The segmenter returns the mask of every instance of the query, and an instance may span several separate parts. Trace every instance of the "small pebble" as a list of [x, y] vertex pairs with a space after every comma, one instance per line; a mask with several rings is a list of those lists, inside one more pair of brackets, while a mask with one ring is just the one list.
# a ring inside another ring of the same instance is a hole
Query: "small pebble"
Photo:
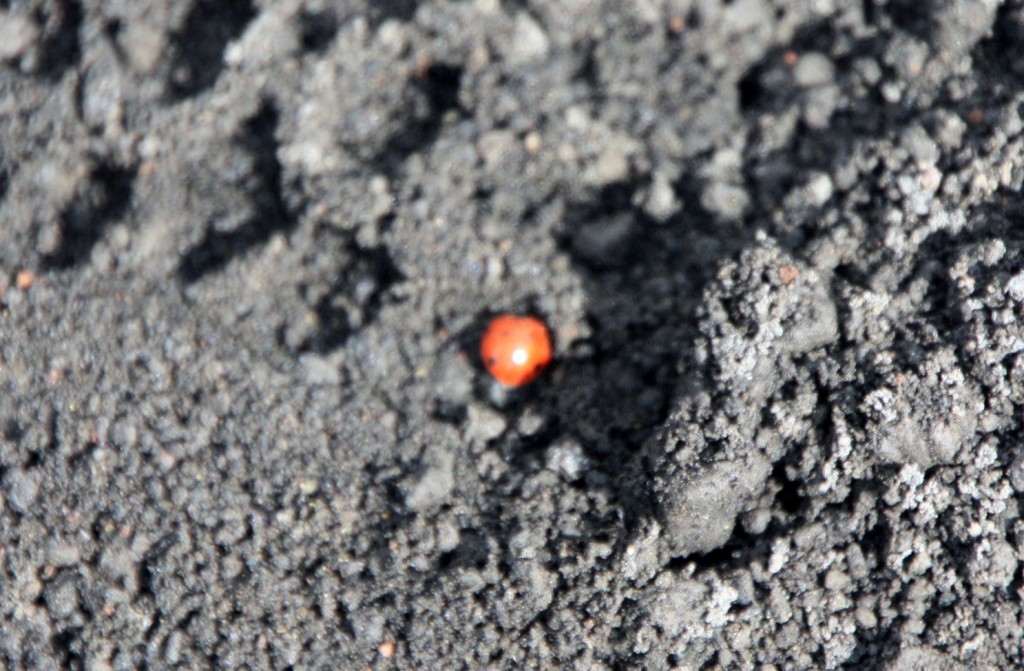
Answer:
[[47, 562], [59, 567], [71, 566], [79, 563], [81, 558], [80, 551], [78, 547], [68, 542], [56, 539], [51, 539], [46, 543], [45, 550], [45, 554]]
[[795, 80], [800, 86], [807, 87], [821, 86], [832, 82], [834, 78], [834, 65], [828, 57], [818, 52], [810, 52], [800, 57], [793, 70]]
[[716, 181], [707, 187], [702, 194], [701, 203], [705, 209], [726, 219], [740, 219], [749, 206], [749, 197], [745, 189], [739, 186], [732, 185], [724, 182]]
[[1020, 493], [1024, 493], [1024, 452], [1020, 452], [1014, 459], [1009, 466], [1009, 475], [1010, 483], [1014, 490]]
[[25, 514], [31, 511], [38, 495], [39, 483], [37, 476], [23, 470], [18, 469], [8, 471], [4, 478], [4, 483], [9, 507], [16, 512]]
[[158, 63], [164, 52], [166, 41], [166, 34], [154, 28], [141, 21], [129, 21], [118, 36], [119, 43], [124, 52], [131, 67], [138, 72], [143, 73], [150, 72]]
[[44, 597], [46, 604], [51, 616], [55, 618], [63, 618], [72, 614], [78, 607], [79, 600], [77, 589], [70, 579], [62, 579], [48, 585], [45, 590]]
[[34, 282], [34, 273], [31, 271], [26, 269], [18, 272], [16, 276], [16, 280], [15, 284], [18, 289], [24, 291], [31, 287]]
[[532, 61], [540, 59], [547, 55], [550, 45], [548, 37], [541, 26], [525, 12], [521, 12], [516, 15], [511, 44], [512, 44], [509, 61], [512, 65], [523, 65]]
[[1006, 282], [1004, 289], [1012, 300], [1019, 303], [1024, 301], [1024, 272], [1020, 272], [1015, 275]]
[[424, 456], [424, 467], [420, 472], [407, 481], [405, 503], [413, 511], [422, 513], [431, 511], [446, 501], [450, 493], [455, 488], [454, 473], [454, 458], [451, 453], [441, 448], [429, 450]]
[[480, 404], [472, 404], [468, 407], [466, 432], [467, 436], [472, 439], [487, 442], [501, 435], [507, 429], [507, 421], [503, 415]]
[[581, 446], [574, 441], [563, 440], [549, 448], [547, 454], [547, 468], [557, 473], [567, 481], [572, 482], [578, 480], [589, 467], [590, 463]]
[[33, 46], [39, 40], [39, 27], [26, 16], [9, 12], [0, 12], [0, 61], [10, 61], [19, 58]]
[[516, 427], [521, 436], [531, 436], [540, 431], [544, 424], [544, 417], [539, 413], [531, 409], [527, 409], [520, 417]]
[[646, 194], [642, 204], [646, 214], [656, 221], [663, 222], [675, 214], [681, 207], [680, 203], [671, 184], [666, 176], [660, 174], [656, 174]]

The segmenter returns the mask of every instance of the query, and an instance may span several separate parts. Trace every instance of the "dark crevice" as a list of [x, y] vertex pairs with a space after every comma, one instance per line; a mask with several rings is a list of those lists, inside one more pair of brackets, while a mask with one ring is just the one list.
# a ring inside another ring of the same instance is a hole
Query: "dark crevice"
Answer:
[[1010, 601], [1019, 607], [1024, 600], [1024, 596], [1021, 591], [1024, 586], [1024, 566], [1018, 564], [1011, 581], [1006, 587], [1006, 592]]
[[79, 627], [69, 627], [59, 631], [53, 635], [51, 640], [54, 648], [62, 662], [62, 668], [69, 669], [82, 668], [84, 657], [81, 636], [83, 629]]
[[430, 409], [429, 415], [433, 420], [449, 424], [453, 426], [460, 427], [467, 416], [467, 407], [463, 404], [455, 403], [441, 399], [435, 399]]
[[279, 120], [278, 110], [272, 102], [265, 101], [258, 112], [246, 123], [236, 140], [252, 161], [246, 185], [247, 194], [253, 205], [254, 213], [248, 222], [231, 231], [223, 232], [209, 228], [203, 240], [186, 252], [179, 266], [179, 277], [186, 284], [194, 283], [205, 276], [222, 268], [233, 259], [264, 243], [277, 233], [287, 233], [297, 225], [297, 220], [289, 214], [283, 199], [282, 167], [277, 157], [277, 141], [275, 135]]
[[900, 637], [894, 625], [869, 629], [858, 628], [854, 634], [856, 646], [850, 655], [839, 668], [848, 671], [862, 671], [866, 669], [883, 668], [893, 668], [879, 663], [879, 651], [892, 649], [891, 641]]
[[760, 63], [747, 71], [737, 84], [740, 108], [743, 112], [748, 113], [766, 105], [766, 101], [770, 101], [773, 97], [768, 95], [763, 80], [765, 76], [764, 65]]
[[123, 25], [121, 20], [115, 17], [107, 20], [103, 26], [103, 32], [111, 42], [112, 46], [118, 48], [118, 41], [123, 29]]
[[78, 471], [84, 473], [88, 472], [90, 457], [94, 454], [99, 444], [89, 439], [80, 450], [70, 453], [64, 457], [65, 462], [70, 470], [74, 472]]
[[24, 460], [22, 463], [22, 469], [27, 470], [43, 466], [45, 462], [45, 456], [40, 450], [29, 450], [26, 455]]
[[370, 6], [370, 13], [371, 25], [376, 26], [388, 20], [395, 20], [405, 22], [411, 21], [414, 17], [417, 8], [419, 3], [418, 0], [375, 0], [369, 4]]
[[791, 480], [787, 476], [784, 462], [780, 461], [773, 467], [772, 479], [779, 483], [780, 487], [775, 497], [775, 502], [778, 508], [789, 515], [795, 515], [803, 509], [807, 502], [807, 498], [800, 493], [800, 482]]
[[4, 424], [3, 432], [2, 434], [5, 440], [15, 443], [19, 442], [25, 433], [24, 429], [16, 419], [8, 419]]
[[196, 96], [213, 85], [224, 67], [224, 51], [229, 43], [241, 35], [246, 27], [256, 16], [257, 12], [252, 0], [233, 0], [227, 3], [214, 0], [195, 0], [193, 5], [180, 30], [172, 35], [169, 48], [170, 62], [168, 93], [172, 99], [179, 100]]
[[524, 11], [528, 9], [529, 5], [528, 0], [500, 0], [500, 4], [505, 11], [510, 14], [516, 11]]
[[596, 44], [590, 42], [577, 50], [579, 64], [573, 78], [584, 85], [589, 95], [589, 102], [595, 109], [600, 107], [606, 97], [601, 83]]
[[861, 9], [864, 22], [866, 26], [875, 26], [878, 20], [878, 5], [876, 4], [876, 0], [862, 0], [861, 5]]
[[110, 224], [120, 219], [127, 209], [131, 199], [135, 172], [112, 164], [99, 164], [92, 172], [89, 179], [85, 181], [74, 198], [61, 213], [61, 239], [57, 249], [43, 256], [42, 265], [44, 269], [65, 270], [87, 262], [93, 248], [103, 235]]
[[459, 92], [463, 71], [462, 67], [444, 63], [434, 63], [428, 67], [424, 77], [416, 81], [416, 86], [426, 95], [430, 108], [432, 117], [439, 117], [448, 111], [459, 108]]
[[978, 81], [994, 80], [994, 87], [1005, 86], [1007, 95], [1015, 95], [1024, 83], [1024, 6], [1014, 2], [1006, 2], [998, 8], [991, 35], [980, 41], [972, 51]]
[[139, 565], [137, 580], [140, 595], [147, 596], [154, 599], [161, 589], [159, 583], [161, 575], [160, 563], [168, 551], [180, 541], [178, 534], [174, 532], [164, 535], [147, 551]]
[[351, 241], [341, 255], [346, 259], [326, 294], [315, 300], [313, 309], [318, 318], [318, 326], [300, 347], [300, 351], [322, 353], [330, 352], [343, 345], [354, 332], [375, 320], [391, 287], [404, 278], [393, 261], [386, 247], [363, 247]]
[[355, 627], [353, 623], [353, 619], [347, 607], [343, 602], [339, 600], [336, 605], [335, 613], [336, 619], [342, 632], [351, 639], [356, 639]]
[[922, 3], [917, 0], [890, 0], [885, 6], [883, 11], [887, 13], [894, 26], [928, 43], [932, 42], [934, 33], [937, 27], [932, 7], [929, 3]]
[[311, 11], [307, 9], [300, 12], [298, 19], [300, 41], [304, 52], [323, 53], [334, 38], [340, 26], [339, 16], [333, 11], [329, 9], [321, 11]]
[[859, 544], [866, 554], [872, 554], [876, 560], [876, 566], [880, 567], [883, 562], [891, 543], [892, 533], [892, 529], [890, 523], [884, 516], [880, 516], [874, 526], [866, 530], [859, 541]]
[[719, 570], [725, 567], [748, 564], [751, 546], [759, 542], [760, 537], [754, 539], [737, 525], [734, 529], [730, 539], [722, 546], [704, 553], [692, 554], [684, 557], [674, 558], [666, 564], [666, 568], [673, 570], [679, 570], [691, 564], [695, 566], [698, 573], [710, 570]]
[[458, 568], [482, 569], [486, 568], [489, 558], [489, 550], [486, 535], [478, 530], [474, 529], [462, 529], [460, 536], [460, 543], [456, 548], [441, 555], [438, 561], [439, 573]]
[[437, 138], [443, 126], [445, 115], [452, 110], [460, 110], [459, 93], [464, 69], [458, 66], [444, 63], [433, 63], [410, 84], [414, 89], [414, 99], [419, 98], [423, 109], [413, 114], [409, 123], [400, 131], [392, 135], [377, 154], [368, 161], [374, 169], [393, 179], [400, 171], [402, 165], [408, 157], [431, 145]]
[[39, 71], [45, 77], [51, 80], [59, 79], [67, 70], [77, 64], [81, 55], [80, 31], [83, 20], [83, 10], [81, 4], [73, 0], [57, 0], [49, 4], [48, 13], [39, 8], [35, 17], [37, 24], [43, 27], [44, 38], [37, 47], [40, 58]]

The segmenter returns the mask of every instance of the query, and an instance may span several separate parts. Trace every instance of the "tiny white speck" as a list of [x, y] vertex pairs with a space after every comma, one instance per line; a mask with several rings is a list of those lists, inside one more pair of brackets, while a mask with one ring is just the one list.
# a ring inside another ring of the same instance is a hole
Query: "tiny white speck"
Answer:
[[526, 364], [528, 357], [528, 352], [523, 347], [518, 349], [514, 350], [511, 356], [512, 362], [516, 365], [520, 366]]

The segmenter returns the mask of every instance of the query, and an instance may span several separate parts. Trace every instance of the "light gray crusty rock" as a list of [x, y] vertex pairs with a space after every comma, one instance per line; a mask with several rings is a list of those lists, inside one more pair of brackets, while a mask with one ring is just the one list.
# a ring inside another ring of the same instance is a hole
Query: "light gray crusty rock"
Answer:
[[961, 671], [964, 667], [960, 664], [949, 659], [948, 656], [931, 647], [911, 647], [903, 649], [897, 657], [881, 667], [886, 671], [909, 671], [921, 669], [931, 669], [935, 671]]
[[454, 455], [442, 448], [428, 448], [425, 452], [420, 469], [404, 484], [405, 494], [405, 503], [411, 510], [421, 513], [432, 511], [445, 501], [455, 484], [454, 479]]
[[665, 451], [656, 457], [655, 492], [661, 510], [669, 552], [675, 556], [707, 552], [723, 545], [731, 536], [737, 516], [754, 507], [766, 484], [774, 463], [785, 453], [785, 433], [800, 429], [763, 427], [762, 415], [781, 387], [797, 375], [794, 357], [817, 356], [838, 337], [836, 308], [830, 297], [827, 279], [813, 269], [787, 256], [771, 242], [764, 240], [723, 267], [705, 295], [701, 320], [696, 369], [682, 372], [689, 386], [681, 392], [679, 403], [653, 447]]
[[[914, 463], [925, 468], [942, 463], [951, 463], [962, 445], [966, 445], [976, 432], [978, 421], [977, 395], [961, 371], [950, 348], [945, 348], [922, 357], [913, 370], [900, 371], [892, 377], [891, 383], [882, 385], [864, 395], [860, 408], [862, 416], [857, 423], [864, 425], [869, 445], [881, 463]], [[931, 403], [921, 404], [921, 398], [928, 398]]]
[[771, 462], [762, 454], [751, 452], [745, 459], [727, 460], [699, 466], [675, 476], [672, 487], [665, 488], [660, 502], [666, 515], [666, 529], [677, 550], [683, 550], [687, 553], [709, 551], [726, 544], [733, 531], [736, 516], [747, 510], [763, 489], [771, 469]]
[[3, 11], [0, 15], [0, 61], [9, 61], [18, 58], [32, 47], [39, 39], [40, 32], [38, 26], [28, 17], [18, 13]]
[[40, 483], [39, 474], [30, 470], [20, 469], [12, 469], [3, 476], [3, 483], [8, 505], [14, 511], [23, 514], [27, 514], [31, 512], [38, 496]]

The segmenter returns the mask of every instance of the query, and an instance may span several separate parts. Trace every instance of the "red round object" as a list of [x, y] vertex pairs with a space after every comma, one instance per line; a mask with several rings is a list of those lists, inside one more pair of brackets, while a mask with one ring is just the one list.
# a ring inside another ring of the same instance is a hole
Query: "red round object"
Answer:
[[534, 380], [550, 362], [552, 357], [552, 346], [548, 331], [544, 323], [536, 318], [510, 315], [501, 315], [492, 320], [481, 341], [480, 353], [483, 363], [492, 376], [501, 383], [510, 387], [522, 386]]

